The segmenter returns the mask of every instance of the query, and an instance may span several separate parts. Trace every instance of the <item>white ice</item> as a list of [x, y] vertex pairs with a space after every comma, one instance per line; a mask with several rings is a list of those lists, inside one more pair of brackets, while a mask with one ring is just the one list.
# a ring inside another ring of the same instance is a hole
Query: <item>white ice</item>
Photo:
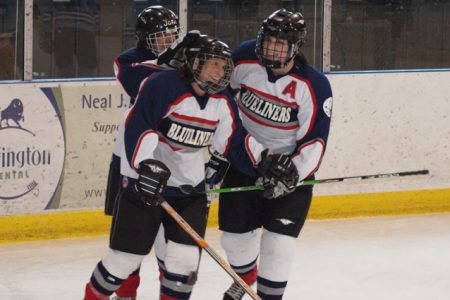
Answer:
[[[297, 253], [284, 299], [297, 300], [361, 300], [396, 300], [400, 299], [415, 300], [438, 300], [450, 299], [450, 214], [423, 215], [361, 218], [318, 221], [307, 221], [297, 244]], [[0, 245], [0, 299], [31, 300], [82, 299], [85, 284], [88, 280], [95, 265], [107, 251], [107, 236], [102, 237], [69, 239], [18, 243]], [[222, 294], [231, 283], [231, 279], [205, 252], [202, 258], [199, 278], [191, 299], [196, 300], [222, 299]], [[139, 294], [139, 300], [158, 299], [159, 284], [157, 280], [157, 269], [153, 252], [144, 261], [141, 273], [142, 279]], [[219, 242], [220, 233], [217, 229], [209, 229], [205, 240], [225, 258]]]

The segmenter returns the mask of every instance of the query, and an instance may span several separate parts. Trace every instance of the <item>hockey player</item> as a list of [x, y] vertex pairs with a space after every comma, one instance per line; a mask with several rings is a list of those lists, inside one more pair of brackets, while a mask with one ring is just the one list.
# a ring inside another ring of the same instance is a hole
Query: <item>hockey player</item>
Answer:
[[180, 71], [167, 71], [152, 75], [143, 81], [135, 104], [127, 116], [125, 126], [125, 146], [128, 168], [121, 168], [123, 189], [118, 196], [111, 229], [109, 254], [98, 263], [85, 290], [85, 300], [108, 299], [130, 273], [138, 267], [152, 246], [160, 224], [164, 224], [167, 241], [164, 276], [161, 282], [161, 300], [189, 299], [195, 281], [200, 252], [194, 241], [158, 206], [164, 199], [201, 235], [205, 235], [207, 202], [205, 194], [197, 193], [187, 196], [178, 188], [182, 185], [189, 184], [200, 192], [205, 190], [205, 173], [202, 148], [207, 147], [218, 157], [226, 158], [242, 172], [252, 175], [256, 174], [254, 166], [258, 165], [259, 172], [268, 180], [277, 181], [276, 172], [279, 168], [280, 155], [271, 155], [252, 137], [245, 132], [239, 119], [236, 105], [228, 92], [220, 92], [228, 85], [232, 70], [231, 53], [227, 45], [213, 38], [204, 35], [197, 38], [185, 51], [187, 61]]
[[[168, 9], [161, 6], [151, 6], [146, 8], [138, 15], [135, 28], [135, 32], [137, 39], [137, 47], [123, 51], [115, 60], [114, 67], [116, 77], [127, 94], [130, 98], [129, 105], [133, 105], [138, 93], [139, 87], [142, 81], [151, 74], [162, 71], [167, 68], [155, 64], [159, 54], [166, 50], [180, 35], [180, 29], [179, 20], [175, 13]], [[123, 146], [123, 124], [121, 124], [117, 137], [108, 175], [107, 190], [105, 204], [105, 215], [113, 215], [114, 204], [118, 193], [120, 181], [120, 153]], [[130, 275], [130, 276], [121, 286], [116, 292], [115, 300], [126, 299], [135, 299], [140, 281], [139, 268]], [[161, 275], [164, 269], [164, 251], [165, 247], [164, 232], [161, 225], [155, 245], [155, 252]]]
[[[142, 11], [137, 18], [135, 31], [137, 39], [137, 47], [126, 50], [117, 57], [114, 62], [114, 68], [116, 77], [127, 94], [130, 98], [130, 105], [133, 105], [141, 83], [145, 78], [154, 73], [164, 70], [164, 66], [160, 66], [155, 63], [159, 54], [172, 45], [180, 33], [180, 29], [178, 17], [170, 10], [161, 6], [150, 6]], [[118, 135], [110, 167], [105, 205], [105, 214], [112, 215], [114, 205], [114, 201], [119, 188], [120, 172], [120, 153], [123, 143], [123, 132], [121, 131]]]
[[[312, 186], [296, 186], [298, 182], [311, 178], [318, 169], [325, 151], [330, 124], [332, 97], [330, 85], [326, 77], [309, 65], [300, 50], [306, 38], [306, 23], [301, 13], [279, 9], [264, 20], [255, 40], [243, 42], [233, 53], [235, 69], [230, 84], [232, 88], [239, 91], [237, 101], [243, 125], [250, 134], [274, 153], [290, 155], [294, 165], [285, 168], [293, 168], [298, 175], [287, 178], [292, 185], [285, 185], [282, 180], [277, 183], [263, 180], [266, 190], [261, 193], [257, 192], [224, 193], [220, 195], [219, 210], [219, 227], [223, 232], [221, 240], [230, 264], [249, 286], [257, 281], [257, 293], [264, 300], [275, 300], [282, 299], [286, 287], [295, 249], [296, 239], [299, 235], [308, 213], [312, 196]], [[254, 185], [257, 177], [247, 176], [235, 168], [231, 167], [223, 180], [222, 187], [230, 187]], [[233, 300], [242, 299], [244, 292], [239, 286], [233, 283], [222, 299]], [[257, 238], [256, 229], [263, 227], [261, 242]], [[259, 269], [257, 262], [259, 256]]]

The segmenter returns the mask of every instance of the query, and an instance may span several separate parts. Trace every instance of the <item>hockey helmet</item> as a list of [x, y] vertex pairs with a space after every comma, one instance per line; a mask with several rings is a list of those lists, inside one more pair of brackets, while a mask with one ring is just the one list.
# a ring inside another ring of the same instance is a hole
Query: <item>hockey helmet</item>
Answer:
[[156, 55], [162, 52], [170, 46], [177, 39], [180, 32], [180, 24], [177, 15], [172, 11], [162, 6], [151, 6], [146, 8], [138, 15], [135, 28], [135, 33], [138, 40], [138, 47], [142, 47], [153, 52]]
[[[205, 35], [200, 35], [197, 39], [190, 44], [185, 51], [186, 59], [186, 65], [189, 77], [199, 85], [202, 90], [209, 94], [215, 94], [225, 89], [229, 83], [233, 69], [233, 65], [231, 57], [231, 51], [228, 45], [218, 39]], [[223, 67], [223, 75], [220, 79], [214, 78], [207, 74], [202, 76], [202, 70], [209, 59], [213, 59], [218, 58], [224, 60], [225, 64]]]
[[[306, 24], [303, 15], [299, 12], [291, 12], [285, 9], [280, 9], [271, 14], [269, 17], [264, 20], [257, 35], [255, 52], [258, 58], [263, 65], [270, 68], [281, 68], [287, 65], [300, 51], [300, 47], [304, 44], [306, 37]], [[273, 49], [264, 48], [264, 42], [272, 37], [278, 46], [273, 46]], [[282, 59], [282, 54], [279, 52], [287, 53], [286, 57]]]

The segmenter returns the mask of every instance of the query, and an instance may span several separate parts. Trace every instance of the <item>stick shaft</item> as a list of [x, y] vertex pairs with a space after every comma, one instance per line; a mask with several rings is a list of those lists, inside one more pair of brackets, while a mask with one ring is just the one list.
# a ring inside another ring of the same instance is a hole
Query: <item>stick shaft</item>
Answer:
[[[327, 183], [340, 182], [348, 180], [363, 180], [380, 178], [401, 177], [406, 176], [425, 175], [429, 174], [429, 170], [416, 170], [418, 171], [413, 171], [390, 173], [384, 173], [378, 174], [357, 176], [341, 177], [325, 179], [312, 180], [308, 180], [300, 182], [299, 186], [308, 185]], [[213, 193], [224, 193], [246, 191], [263, 190], [263, 185], [255, 185], [253, 186], [233, 187], [216, 189], [212, 189], [208, 192]]]
[[161, 203], [161, 207], [172, 217], [185, 232], [189, 234], [194, 241], [203, 249], [224, 269], [235, 281], [239, 286], [243, 288], [250, 297], [255, 300], [261, 300], [261, 298], [239, 277], [225, 260], [219, 256], [197, 232], [172, 208], [168, 202], [165, 201]]
[[369, 175], [344, 177], [334, 178], [319, 180], [312, 180], [310, 181], [315, 183], [311, 183], [309, 184], [324, 183], [339, 182], [347, 180], [362, 180], [373, 179], [382, 178], [401, 177], [406, 176], [425, 175], [429, 174], [429, 170], [419, 170], [415, 171], [400, 172], [394, 173], [385, 173]]

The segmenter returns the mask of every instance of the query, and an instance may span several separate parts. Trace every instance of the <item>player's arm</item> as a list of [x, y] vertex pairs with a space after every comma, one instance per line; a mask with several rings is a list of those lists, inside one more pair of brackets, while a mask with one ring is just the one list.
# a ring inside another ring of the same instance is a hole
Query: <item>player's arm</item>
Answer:
[[318, 169], [325, 151], [329, 132], [332, 106], [332, 94], [330, 85], [325, 76], [322, 76], [322, 80], [314, 82], [313, 86], [309, 89], [309, 93], [304, 94], [301, 105], [302, 109], [298, 112], [298, 118], [300, 126], [297, 132], [297, 138], [296, 149], [291, 157], [298, 171], [300, 181], [314, 174]]
[[137, 62], [130, 57], [124, 56], [120, 56], [115, 59], [114, 64], [114, 69], [115, 75], [117, 79], [120, 83], [125, 91], [130, 97], [135, 99], [137, 96], [141, 82], [147, 77], [152, 74], [164, 70], [164, 68], [157, 65], [156, 60], [151, 60], [147, 61]]
[[130, 165], [134, 169], [139, 168], [139, 163], [147, 159], [153, 159], [153, 152], [157, 145], [159, 138], [156, 129], [157, 125], [163, 117], [168, 107], [168, 102], [167, 91], [171, 89], [164, 88], [165, 85], [156, 74], [155, 76], [150, 76], [143, 81], [142, 85], [137, 97], [136, 102], [126, 117], [125, 124], [125, 151], [126, 157]]
[[[231, 95], [227, 99], [223, 99], [222, 107], [219, 122], [214, 135], [212, 143], [209, 150], [212, 155], [212, 160], [216, 160], [218, 165], [222, 161], [226, 162], [227, 161], [242, 172], [249, 175], [253, 176], [257, 175], [255, 167], [259, 163], [264, 147], [243, 128], [238, 112], [237, 107], [233, 100], [230, 100]], [[219, 182], [221, 178], [216, 178], [215, 182]]]

